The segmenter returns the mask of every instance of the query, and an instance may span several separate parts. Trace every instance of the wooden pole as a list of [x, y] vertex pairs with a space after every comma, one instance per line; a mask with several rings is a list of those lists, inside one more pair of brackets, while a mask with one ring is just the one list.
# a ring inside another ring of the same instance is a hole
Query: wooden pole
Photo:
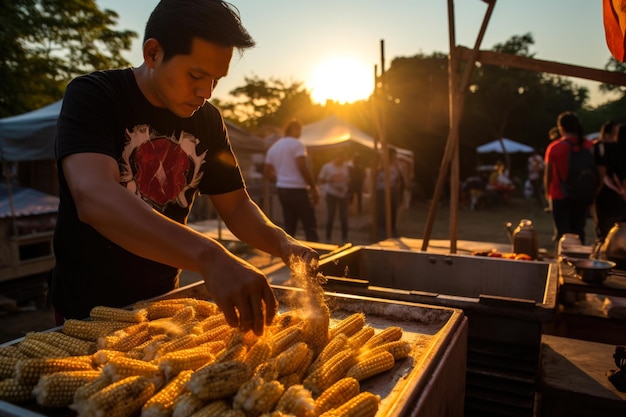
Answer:
[[[378, 158], [375, 156], [372, 161], [370, 171], [369, 182], [370, 188], [370, 203], [371, 211], [370, 209], [371, 225], [370, 229], [371, 231], [371, 241], [373, 242], [377, 241], [377, 212], [381, 208], [377, 207], [376, 194], [376, 173], [378, 162]], [[374, 65], [374, 74], [375, 84], [373, 97], [371, 103], [371, 108], [372, 116], [375, 115], [380, 86], [379, 85], [380, 79], [378, 76], [378, 69], [377, 65]], [[375, 134], [374, 141], [374, 152], [377, 156], [378, 148], [378, 136]]]
[[[453, 126], [456, 119], [454, 101], [457, 94], [456, 87], [456, 76], [458, 67], [456, 58], [455, 47], [456, 45], [454, 11], [454, 0], [448, 0], [448, 17], [449, 39], [448, 77], [449, 99], [449, 125]], [[459, 182], [459, 148], [457, 144], [454, 150], [450, 176], [450, 212], [449, 227], [450, 253], [456, 253], [457, 249], [458, 225], [458, 196]]]
[[[431, 235], [437, 208], [446, 176], [458, 144], [458, 133], [460, 118], [463, 112], [463, 104], [464, 92], [468, 86], [471, 73], [475, 64], [486, 28], [494, 8], [496, 0], [490, 0], [482, 25], [473, 50], [472, 55], [466, 64], [456, 95], [453, 97], [452, 106], [454, 106], [454, 115], [445, 147], [439, 174], [425, 227], [424, 236], [421, 250], [426, 252]], [[453, 4], [453, 0], [449, 0], [449, 5]]]

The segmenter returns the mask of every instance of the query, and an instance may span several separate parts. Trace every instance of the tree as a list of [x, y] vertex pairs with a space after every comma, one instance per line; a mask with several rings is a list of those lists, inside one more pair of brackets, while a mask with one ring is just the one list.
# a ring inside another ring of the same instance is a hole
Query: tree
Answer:
[[119, 31], [112, 29], [118, 18], [117, 13], [108, 9], [100, 10], [94, 0], [0, 0], [0, 52], [3, 58], [0, 64], [0, 112], [1, 117], [17, 114], [40, 107], [62, 98], [66, 84], [77, 75], [94, 70], [125, 67], [130, 64], [120, 55], [122, 51], [130, 49], [132, 39], [138, 35], [130, 30]]

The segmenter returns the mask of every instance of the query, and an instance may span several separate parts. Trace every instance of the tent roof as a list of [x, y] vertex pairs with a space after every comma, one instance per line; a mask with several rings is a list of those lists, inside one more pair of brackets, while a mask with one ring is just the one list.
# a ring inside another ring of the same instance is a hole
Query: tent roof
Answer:
[[499, 139], [479, 146], [476, 149], [478, 153], [488, 153], [493, 152], [500, 153], [504, 153], [503, 146], [507, 153], [532, 153], [534, 149], [530, 146], [505, 138], [501, 138], [502, 144]]
[[[58, 197], [46, 194], [30, 188], [16, 187], [11, 187], [11, 199], [9, 199], [9, 191], [6, 184], [0, 184], [0, 218], [4, 218], [11, 217], [14, 211], [16, 217], [56, 213], [58, 211], [59, 199]], [[13, 210], [10, 206], [13, 205]]]
[[[18, 115], [0, 119], [0, 160], [17, 161], [50, 160], [55, 159], [54, 144], [57, 127], [57, 121], [62, 105], [62, 99], [49, 105], [33, 111]], [[262, 139], [252, 135], [240, 127], [226, 121], [232, 146], [235, 152], [262, 153], [266, 151], [266, 144]]]

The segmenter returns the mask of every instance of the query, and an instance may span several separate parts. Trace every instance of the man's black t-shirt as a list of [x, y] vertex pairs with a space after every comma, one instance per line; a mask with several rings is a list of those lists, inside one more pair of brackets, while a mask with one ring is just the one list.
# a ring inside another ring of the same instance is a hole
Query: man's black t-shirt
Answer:
[[244, 184], [237, 162], [231, 150], [227, 132], [221, 115], [215, 107], [207, 103], [190, 118], [180, 118], [168, 110], [152, 106], [141, 93], [131, 69], [97, 72], [77, 78], [68, 85], [59, 119], [56, 146], [60, 201], [59, 214], [54, 237], [54, 248], [57, 262], [53, 272], [50, 291], [53, 305], [65, 318], [85, 318], [94, 305], [122, 306], [162, 294], [177, 287], [179, 270], [132, 254], [101, 235], [95, 229], [79, 220], [75, 204], [61, 168], [61, 161], [68, 155], [85, 152], [107, 154], [117, 161], [120, 169], [121, 185], [132, 191], [155, 210], [180, 223], [185, 223], [196, 193], [219, 194], [242, 188]]

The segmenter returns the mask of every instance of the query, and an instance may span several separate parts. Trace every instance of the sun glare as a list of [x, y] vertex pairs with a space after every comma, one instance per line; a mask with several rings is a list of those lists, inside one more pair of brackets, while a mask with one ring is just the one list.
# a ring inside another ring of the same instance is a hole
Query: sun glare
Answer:
[[315, 70], [309, 83], [309, 87], [311, 90], [311, 97], [313, 101], [322, 104], [329, 100], [341, 103], [349, 103], [360, 100], [366, 99], [372, 94], [374, 86], [374, 80], [373, 69], [355, 59], [342, 57], [330, 60], [323, 63]]

